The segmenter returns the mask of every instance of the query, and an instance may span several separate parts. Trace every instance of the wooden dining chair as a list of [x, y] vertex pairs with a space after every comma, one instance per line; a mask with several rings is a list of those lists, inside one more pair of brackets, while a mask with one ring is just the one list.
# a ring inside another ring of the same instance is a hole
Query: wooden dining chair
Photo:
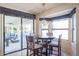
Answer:
[[[54, 41], [52, 41], [54, 42], [49, 44], [50, 48], [50, 53], [55, 52], [58, 52], [58, 56], [61, 56], [61, 38], [62, 34], [61, 36], [60, 34], [58, 40]], [[57, 50], [52, 49], [54, 48], [57, 48]], [[54, 54], [55, 53], [53, 53], [53, 54]]]
[[[40, 56], [42, 53], [42, 46], [39, 45], [34, 43], [34, 37], [32, 36], [26, 36], [27, 44], [27, 56], [29, 56], [33, 55], [33, 56], [37, 55], [38, 56], [40, 52]], [[40, 51], [39, 52], [39, 50], [40, 50]]]

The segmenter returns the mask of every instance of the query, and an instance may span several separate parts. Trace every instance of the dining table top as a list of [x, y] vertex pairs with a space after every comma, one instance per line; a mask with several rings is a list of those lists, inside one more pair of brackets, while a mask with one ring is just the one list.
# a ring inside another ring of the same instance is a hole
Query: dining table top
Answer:
[[55, 37], [38, 37], [38, 39], [55, 39]]

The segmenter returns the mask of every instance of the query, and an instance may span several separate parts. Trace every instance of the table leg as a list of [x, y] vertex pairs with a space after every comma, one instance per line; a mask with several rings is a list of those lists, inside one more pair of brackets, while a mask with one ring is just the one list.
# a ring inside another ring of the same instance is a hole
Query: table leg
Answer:
[[48, 56], [48, 52], [47, 49], [48, 51], [47, 41], [46, 39], [46, 56]]

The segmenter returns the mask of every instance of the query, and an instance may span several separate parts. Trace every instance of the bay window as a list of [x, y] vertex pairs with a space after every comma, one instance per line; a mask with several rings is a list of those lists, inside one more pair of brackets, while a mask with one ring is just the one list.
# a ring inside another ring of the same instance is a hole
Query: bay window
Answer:
[[[68, 40], [68, 36], [69, 26], [69, 18], [62, 18], [64, 19], [52, 20], [51, 23], [52, 21], [51, 26], [52, 26], [51, 29], [52, 32], [54, 37], [58, 38], [60, 34], [62, 35], [62, 39], [64, 39]], [[50, 28], [49, 25], [50, 22], [49, 21], [45, 21], [45, 20], [40, 23], [42, 23], [41, 26], [42, 24], [41, 28], [42, 36], [46, 37], [48, 32], [50, 31], [48, 29]]]
[[65, 19], [53, 20], [52, 25], [54, 26], [52, 28], [53, 36], [58, 38], [60, 34], [62, 35], [62, 39], [64, 39], [68, 40], [68, 36], [69, 26], [69, 18], [63, 18]]

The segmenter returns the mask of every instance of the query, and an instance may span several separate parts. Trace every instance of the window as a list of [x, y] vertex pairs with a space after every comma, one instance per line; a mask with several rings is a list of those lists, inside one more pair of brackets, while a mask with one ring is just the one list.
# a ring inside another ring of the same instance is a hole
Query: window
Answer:
[[47, 37], [48, 30], [42, 30], [42, 35], [43, 37]]
[[[53, 36], [58, 38], [60, 34], [61, 36], [62, 34], [62, 39], [64, 39], [68, 40], [68, 36], [69, 26], [69, 18], [66, 18], [62, 19], [54, 20], [50, 22], [46, 21], [42, 21], [41, 24], [42, 22], [41, 26], [43, 26], [41, 28], [42, 32], [42, 36], [45, 37], [46, 37], [48, 32], [48, 28], [50, 28], [51, 32], [52, 30]], [[51, 25], [51, 27], [49, 27], [49, 25], [50, 23]], [[53, 23], [51, 23], [51, 22], [52, 22]]]
[[53, 28], [57, 28], [58, 30], [58, 28], [65, 29], [63, 28], [68, 28], [69, 24], [67, 19], [69, 18], [62, 20], [60, 20], [56, 21], [58, 20], [54, 21], [53, 21], [52, 25], [53, 23]]
[[44, 20], [42, 21], [41, 22], [41, 26], [42, 36], [45, 37], [47, 36], [48, 30], [48, 22]]
[[24, 18], [22, 19], [23, 23], [22, 25], [23, 29], [23, 34], [22, 32], [23, 36], [23, 40], [22, 38], [23, 42], [22, 40], [23, 44], [23, 48], [27, 48], [26, 37], [26, 35], [29, 35], [33, 33], [33, 20], [31, 19]]
[[59, 20], [54, 20], [52, 23], [53, 27], [52, 32], [53, 32], [53, 36], [58, 38], [61, 33], [62, 35], [62, 39], [66, 39], [67, 40], [68, 39], [68, 35], [69, 25], [69, 19], [67, 18]]
[[53, 30], [53, 36], [58, 38], [61, 33], [62, 35], [62, 39], [68, 39], [68, 30]]
[[45, 20], [43, 20], [42, 22], [41, 20], [42, 29], [48, 29], [49, 22]]
[[22, 49], [21, 48], [21, 29], [20, 31], [21, 25], [21, 18], [19, 17], [9, 16], [5, 15], [5, 47], [4, 45], [5, 49], [5, 54], [15, 51]]

